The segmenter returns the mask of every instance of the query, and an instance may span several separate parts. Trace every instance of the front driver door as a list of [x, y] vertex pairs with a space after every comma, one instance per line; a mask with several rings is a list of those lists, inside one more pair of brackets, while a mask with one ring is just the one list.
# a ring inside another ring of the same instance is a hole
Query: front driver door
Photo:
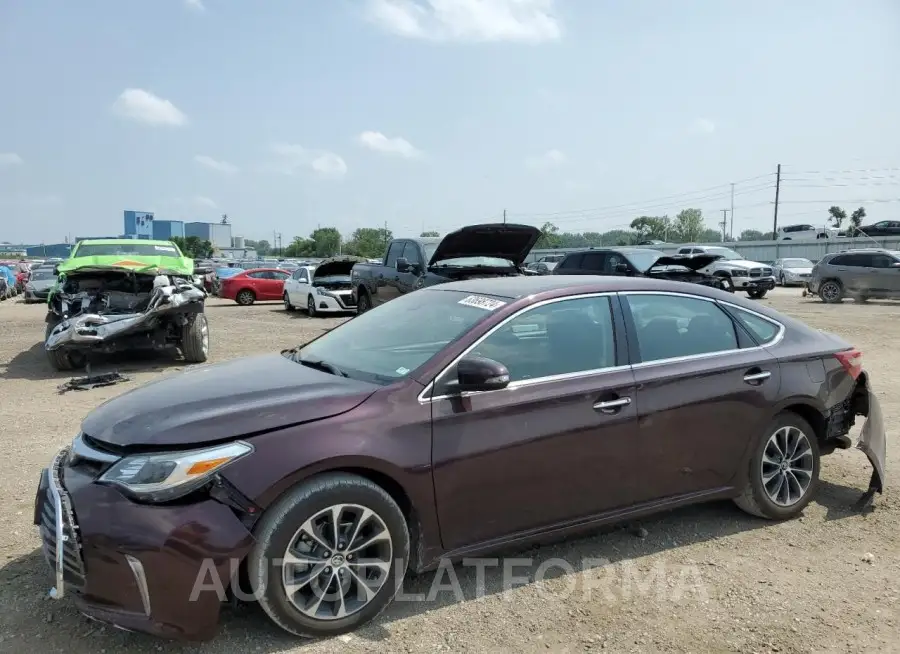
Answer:
[[633, 376], [622, 348], [616, 346], [616, 333], [622, 333], [621, 313], [613, 308], [614, 296], [602, 295], [560, 299], [526, 310], [497, 327], [471, 349], [471, 353], [500, 361], [509, 368], [512, 383], [506, 390], [441, 397], [442, 387], [456, 374], [453, 365], [436, 380], [432, 402], [434, 483], [443, 544], [450, 550], [592, 516], [612, 507], [630, 504], [633, 485], [641, 478], [635, 467], [642, 465], [634, 456], [636, 425]]
[[398, 275], [396, 268], [396, 260], [402, 256], [405, 243], [403, 240], [394, 240], [391, 243], [383, 266], [376, 266], [371, 269], [374, 276], [373, 283], [376, 288], [376, 293], [373, 299], [374, 304], [381, 304], [396, 298], [400, 294], [397, 281], [395, 279]]

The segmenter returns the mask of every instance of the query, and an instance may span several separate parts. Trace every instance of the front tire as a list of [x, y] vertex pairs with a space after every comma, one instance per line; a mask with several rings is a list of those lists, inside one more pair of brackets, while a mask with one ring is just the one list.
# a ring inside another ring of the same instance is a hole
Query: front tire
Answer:
[[307, 301], [307, 313], [310, 318], [314, 318], [317, 316], [317, 312], [316, 308], [315, 301], [312, 295], [310, 294]]
[[[83, 354], [76, 352], [68, 351], [63, 348], [53, 350], [45, 350], [47, 354], [48, 360], [55, 371], [70, 371], [79, 368], [83, 368], [86, 363], [86, 358]], [[45, 344], [52, 331], [61, 321], [55, 318], [48, 321], [45, 331]]]
[[288, 294], [286, 291], [283, 295], [283, 300], [286, 311], [290, 312], [295, 311], [296, 308], [290, 303], [290, 299]]
[[743, 493], [733, 501], [743, 510], [755, 516], [773, 520], [786, 520], [799, 515], [816, 494], [819, 484], [820, 462], [820, 451], [817, 437], [809, 423], [794, 413], [786, 412], [777, 416], [765, 430], [750, 458], [748, 476]]
[[197, 313], [192, 317], [187, 324], [182, 327], [181, 346], [183, 356], [186, 362], [191, 363], [202, 363], [207, 361], [209, 352], [209, 335], [208, 320], [204, 313]]
[[758, 289], [752, 290], [747, 292], [749, 298], [754, 299], [760, 299], [764, 298], [767, 292], [767, 289]]
[[289, 491], [264, 514], [255, 530], [256, 544], [248, 558], [248, 575], [255, 595], [266, 614], [282, 629], [298, 636], [327, 637], [349, 632], [372, 620], [388, 606], [401, 586], [408, 565], [410, 541], [408, 526], [402, 510], [385, 490], [370, 480], [346, 473], [334, 473], [313, 478]]
[[364, 313], [372, 308], [370, 295], [369, 297], [368, 292], [362, 291], [359, 295], [357, 302], [357, 314], [360, 314]]

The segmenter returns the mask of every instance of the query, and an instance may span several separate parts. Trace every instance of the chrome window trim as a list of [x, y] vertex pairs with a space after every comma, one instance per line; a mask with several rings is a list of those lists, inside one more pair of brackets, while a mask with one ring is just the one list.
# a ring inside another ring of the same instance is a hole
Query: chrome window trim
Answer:
[[663, 291], [623, 291], [618, 294], [623, 296], [632, 295], [664, 295], [703, 300], [716, 304], [722, 304], [742, 311], [746, 311], [778, 326], [779, 330], [775, 338], [765, 344], [746, 348], [740, 348], [661, 359], [646, 362], [642, 361], [631, 365], [632, 369], [638, 369], [655, 366], [694, 360], [699, 360], [743, 352], [761, 350], [775, 345], [782, 340], [786, 330], [784, 325], [768, 317], [730, 302], [704, 296], [681, 292]]
[[[524, 307], [498, 323], [445, 366], [425, 387], [418, 395], [417, 399], [419, 403], [429, 403], [435, 400], [453, 397], [466, 397], [476, 394], [482, 395], [485, 391], [450, 395], [443, 395], [431, 397], [425, 397], [433, 390], [434, 382], [454, 366], [469, 353], [495, 332], [512, 320], [529, 311], [550, 304], [571, 300], [600, 297], [608, 297], [616, 296], [616, 292], [601, 292], [583, 293], [548, 299]], [[608, 367], [571, 373], [567, 373], [511, 382], [503, 391], [509, 390], [539, 383], [546, 383], [557, 381], [627, 369], [628, 365]], [[612, 308], [610, 301], [610, 312]]]

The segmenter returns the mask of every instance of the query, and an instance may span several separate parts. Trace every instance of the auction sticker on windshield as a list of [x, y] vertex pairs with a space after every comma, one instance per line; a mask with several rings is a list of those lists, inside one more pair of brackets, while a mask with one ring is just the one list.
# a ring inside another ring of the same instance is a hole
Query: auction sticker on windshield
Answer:
[[506, 302], [489, 297], [474, 295], [470, 295], [459, 301], [458, 304], [482, 309], [488, 311], [492, 311], [504, 306]]

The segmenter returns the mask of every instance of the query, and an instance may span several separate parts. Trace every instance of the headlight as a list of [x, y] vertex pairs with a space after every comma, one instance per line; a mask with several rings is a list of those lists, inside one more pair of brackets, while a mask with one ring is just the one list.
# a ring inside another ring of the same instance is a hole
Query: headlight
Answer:
[[216, 473], [226, 466], [252, 452], [254, 448], [243, 440], [213, 447], [188, 451], [128, 456], [118, 461], [100, 477], [99, 482], [116, 486], [139, 499], [154, 502], [168, 501], [185, 495], [202, 486]]
[[325, 289], [322, 287], [314, 287], [315, 289], [315, 293], [318, 295], [322, 296], [333, 297], [333, 294], [329, 291]]
[[727, 271], [734, 277], [748, 277], [749, 275], [748, 271], [745, 269], [736, 268], [732, 268]]

